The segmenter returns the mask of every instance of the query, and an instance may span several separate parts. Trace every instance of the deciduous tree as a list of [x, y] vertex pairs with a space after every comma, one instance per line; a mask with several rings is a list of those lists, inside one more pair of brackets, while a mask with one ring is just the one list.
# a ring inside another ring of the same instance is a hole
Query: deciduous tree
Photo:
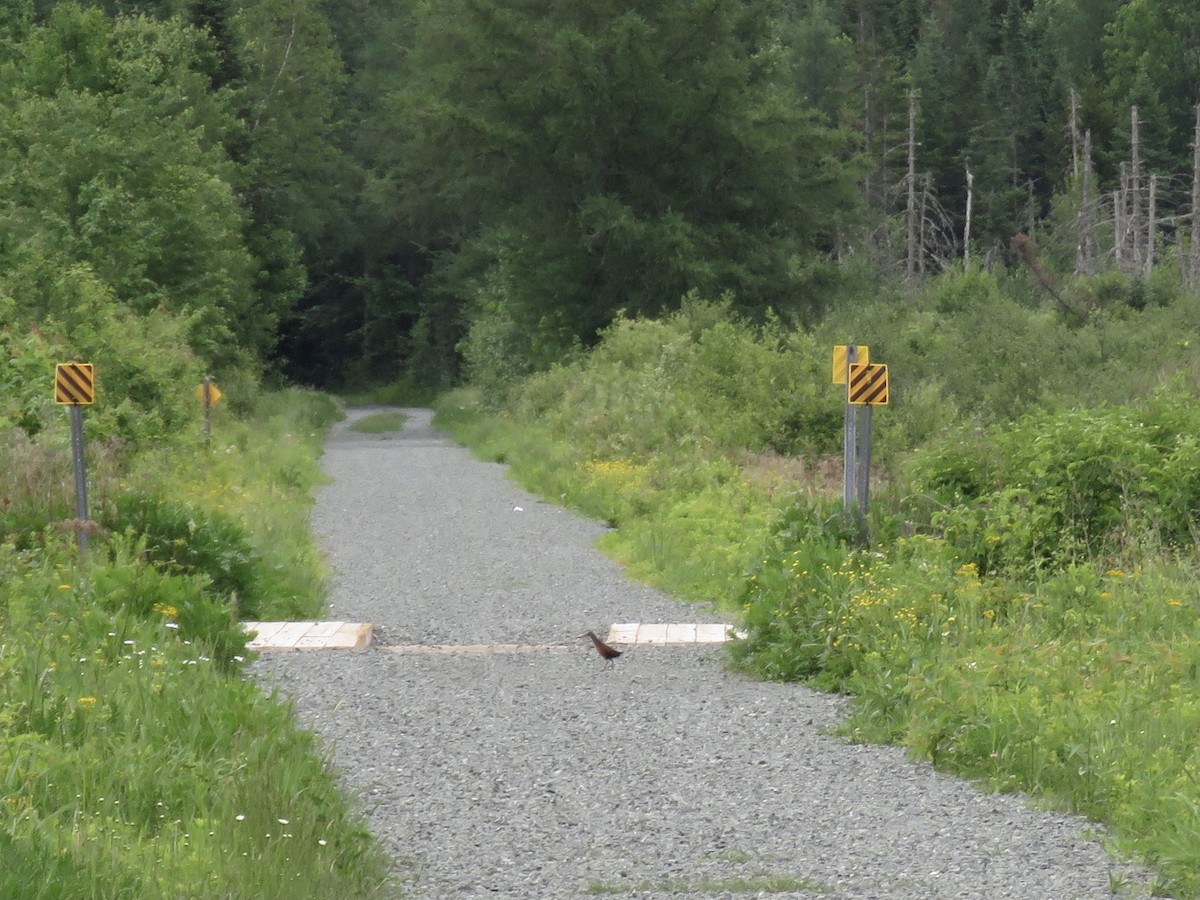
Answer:
[[656, 313], [673, 307], [690, 288], [712, 296], [731, 290], [742, 307], [802, 314], [814, 311], [813, 272], [854, 202], [854, 176], [844, 160], [845, 142], [789, 89], [793, 75], [778, 39], [773, 4], [744, 4], [735, 0], [559, 4], [542, 1], [451, 0], [420, 5], [405, 89], [395, 95], [395, 119], [404, 156], [395, 201], [438, 251], [435, 279], [444, 296], [504, 315], [526, 339], [519, 352], [552, 359], [575, 340], [589, 341], [617, 312]]

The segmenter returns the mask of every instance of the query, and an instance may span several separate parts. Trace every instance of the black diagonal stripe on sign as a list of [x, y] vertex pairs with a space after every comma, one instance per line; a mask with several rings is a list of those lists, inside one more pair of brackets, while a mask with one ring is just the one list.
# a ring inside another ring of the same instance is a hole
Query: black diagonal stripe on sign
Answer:
[[83, 399], [88, 395], [90, 388], [90, 383], [80, 368], [72, 366], [64, 366], [62, 373], [62, 381], [65, 392], [74, 399]]
[[63, 364], [58, 367], [58, 387], [60, 396], [68, 403], [91, 403], [93, 398], [93, 374], [90, 366]]
[[873, 383], [869, 385], [863, 396], [863, 402], [868, 404], [883, 403], [887, 398], [887, 384], [886, 379], [881, 378], [877, 378]]
[[888, 385], [887, 368], [884, 364], [871, 367], [874, 369], [872, 381], [865, 398], [865, 402], [871, 404], [882, 404], [888, 402]]
[[888, 390], [886, 366], [879, 364], [866, 364], [852, 367], [848, 401], [853, 404], [871, 404], [886, 403]]
[[851, 365], [849, 389], [849, 403], [862, 403], [864, 394], [870, 385], [871, 371], [872, 367], [865, 364]]

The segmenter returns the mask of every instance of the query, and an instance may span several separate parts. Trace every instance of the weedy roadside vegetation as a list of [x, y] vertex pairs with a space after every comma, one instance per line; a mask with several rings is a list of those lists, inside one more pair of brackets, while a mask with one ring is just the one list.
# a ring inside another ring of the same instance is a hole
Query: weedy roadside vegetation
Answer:
[[328, 397], [296, 390], [252, 397], [241, 416], [218, 406], [210, 446], [196, 428], [182, 428], [158, 441], [135, 444], [115, 437], [92, 444], [88, 457], [92, 520], [86, 555], [77, 551], [65, 413], [59, 431], [53, 411], [40, 410], [34, 437], [20, 427], [0, 430], [5, 466], [0, 472], [0, 803], [6, 824], [0, 831], [0, 896], [15, 898], [333, 898], [385, 896], [387, 866], [379, 848], [332, 778], [323, 748], [297, 724], [291, 708], [243, 676], [247, 639], [235, 617], [315, 617], [323, 603], [321, 564], [306, 525], [311, 489], [319, 482], [319, 440], [340, 412]]
[[[486, 457], [508, 462], [523, 484], [613, 525], [602, 545], [636, 574], [685, 598], [711, 601], [737, 618], [747, 637], [730, 645], [730, 664], [763, 678], [800, 681], [855, 697], [844, 733], [852, 740], [893, 742], [951, 772], [1104, 822], [1116, 850], [1153, 865], [1160, 896], [1200, 897], [1200, 777], [1195, 736], [1200, 730], [1200, 601], [1197, 529], [1200, 506], [1200, 349], [1189, 340], [1200, 299], [1169, 284], [1156, 285], [1151, 306], [1126, 305], [1121, 291], [1072, 288], [1093, 298], [1087, 322], [1067, 321], [1044, 307], [1020, 281], [960, 273], [937, 278], [920, 297], [885, 296], [837, 308], [814, 330], [740, 321], [722, 304], [693, 299], [665, 320], [618, 320], [590, 352], [543, 373], [515, 381], [487, 380], [441, 398], [437, 420]], [[863, 342], [892, 369], [893, 403], [875, 415], [876, 454], [867, 544], [840, 507], [841, 396], [830, 379], [831, 346]]]

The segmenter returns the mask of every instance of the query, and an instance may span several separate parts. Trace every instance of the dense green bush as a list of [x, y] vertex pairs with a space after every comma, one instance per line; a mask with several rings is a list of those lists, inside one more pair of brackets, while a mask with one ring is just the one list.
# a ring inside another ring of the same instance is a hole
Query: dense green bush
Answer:
[[[17, 427], [29, 436], [66, 445], [69, 435], [64, 408], [55, 404], [52, 390], [56, 363], [72, 361], [91, 362], [95, 368], [95, 403], [84, 408], [87, 442], [114, 440], [137, 444], [199, 436], [202, 410], [194, 395], [204, 376], [202, 364], [186, 345], [187, 322], [159, 310], [140, 317], [117, 303], [111, 293], [85, 266], [77, 265], [56, 274], [56, 296], [69, 299], [72, 310], [61, 319], [49, 316], [36, 326], [18, 320], [0, 332], [0, 386], [4, 392], [0, 412], [0, 432]], [[0, 318], [12, 304], [4, 299], [5, 281], [0, 276]]]
[[726, 303], [706, 302], [693, 297], [677, 312], [664, 319], [619, 319], [606, 330], [599, 345], [586, 356], [525, 380], [509, 409], [514, 415], [538, 420], [554, 434], [571, 436], [572, 442], [591, 458], [633, 457], [699, 442], [719, 451], [743, 450], [792, 454], [806, 449], [829, 450], [838, 442], [841, 416], [838, 394], [829, 386], [829, 349], [821, 349], [803, 332], [789, 331], [773, 321], [757, 327], [737, 318]]
[[1177, 277], [1162, 271], [1141, 288], [1153, 298], [1140, 308], [1109, 296], [1135, 290], [1136, 279], [1114, 273], [1078, 283], [1081, 298], [1070, 297], [1073, 304], [1094, 303], [1088, 290], [1096, 290], [1107, 299], [1096, 301], [1083, 321], [1022, 289], [1018, 279], [976, 270], [946, 272], [915, 293], [884, 292], [850, 298], [813, 329], [822, 346], [855, 342], [870, 346], [872, 361], [889, 364], [894, 404], [878, 420], [881, 441], [898, 452], [918, 446], [956, 422], [984, 424], [1008, 422], [1035, 408], [1056, 409], [1137, 402], [1170, 381], [1186, 393], [1194, 393], [1200, 383], [1200, 342], [1193, 337], [1200, 312], [1200, 293], [1182, 290]]
[[133, 535], [141, 542], [146, 558], [165, 573], [202, 576], [207, 591], [227, 605], [227, 617], [237, 615], [252, 619], [258, 614], [262, 599], [262, 559], [243, 525], [232, 517], [213, 509], [204, 509], [131, 489], [115, 498], [112, 511], [104, 520], [105, 527], [116, 533]]
[[1075, 561], [1162, 546], [1176, 550], [1193, 549], [1200, 501], [1200, 413], [1192, 400], [1165, 393], [1142, 405], [1032, 414], [1009, 426], [952, 436], [917, 453], [908, 471], [912, 496], [932, 525], [982, 571], [1025, 572], [1045, 566], [1060, 567]]

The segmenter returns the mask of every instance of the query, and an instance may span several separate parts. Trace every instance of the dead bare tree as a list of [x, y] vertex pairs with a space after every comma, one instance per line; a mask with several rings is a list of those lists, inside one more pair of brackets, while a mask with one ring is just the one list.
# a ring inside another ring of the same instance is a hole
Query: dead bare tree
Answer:
[[1189, 263], [1186, 270], [1186, 283], [1193, 289], [1200, 285], [1200, 103], [1195, 106], [1195, 120], [1193, 148], [1194, 152], [1193, 161], [1192, 186], [1190, 216], [1190, 246]]
[[1071, 88], [1069, 92], [1070, 116], [1068, 125], [1072, 154], [1072, 183], [1078, 183], [1080, 175], [1079, 134], [1078, 109], [1078, 95], [1075, 89]]
[[966, 169], [966, 183], [967, 187], [966, 208], [963, 241], [963, 260], [965, 269], [969, 269], [971, 262], [970, 254], [973, 201], [973, 187], [974, 177], [968, 165]]
[[1071, 315], [1081, 322], [1086, 321], [1087, 315], [1085, 310], [1077, 309], [1063, 297], [1055, 287], [1049, 275], [1042, 265], [1038, 256], [1038, 249], [1034, 241], [1027, 234], [1019, 233], [1012, 238], [1011, 244], [1018, 257], [1032, 272], [1042, 287], [1056, 302], [1063, 311]]
[[1147, 277], [1151, 275], [1154, 263], [1156, 246], [1156, 230], [1157, 194], [1158, 177], [1154, 174], [1150, 174], [1147, 216], [1145, 258], [1143, 268], [1143, 274]]
[[1077, 218], [1078, 230], [1075, 275], [1080, 276], [1094, 275], [1096, 263], [1099, 253], [1096, 235], [1096, 210], [1097, 203], [1094, 193], [1094, 174], [1092, 162], [1091, 133], [1090, 128], [1084, 135], [1083, 146], [1082, 173], [1079, 180], [1079, 204]]
[[1138, 107], [1134, 104], [1131, 108], [1131, 155], [1129, 180], [1130, 206], [1129, 231], [1132, 237], [1132, 248], [1131, 269], [1137, 272], [1144, 260], [1143, 248], [1142, 199], [1142, 180], [1141, 149], [1139, 127]]
[[1125, 271], [1130, 254], [1128, 245], [1129, 237], [1129, 217], [1126, 212], [1126, 200], [1129, 194], [1129, 186], [1128, 167], [1123, 161], [1120, 165], [1119, 187], [1113, 195], [1114, 245], [1114, 256], [1118, 270]]
[[910, 90], [908, 95], [909, 103], [908, 128], [907, 211], [906, 225], [907, 229], [907, 239], [906, 276], [911, 283], [917, 274], [918, 260], [917, 236], [918, 232], [916, 193], [916, 130], [917, 94], [915, 90]]

